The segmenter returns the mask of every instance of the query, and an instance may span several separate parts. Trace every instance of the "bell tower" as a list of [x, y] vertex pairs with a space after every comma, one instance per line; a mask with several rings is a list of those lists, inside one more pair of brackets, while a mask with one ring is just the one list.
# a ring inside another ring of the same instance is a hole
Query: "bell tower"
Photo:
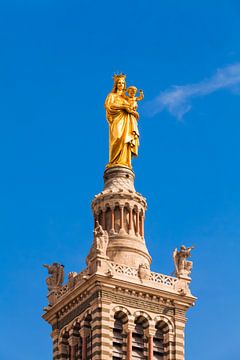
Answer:
[[[136, 154], [138, 143], [138, 134], [135, 122], [138, 114], [133, 110], [115, 104], [129, 100], [121, 92], [126, 91], [125, 76], [121, 74], [114, 77], [114, 88], [107, 98], [105, 105], [110, 128], [110, 161], [104, 173], [104, 183], [103, 190], [95, 196], [92, 202], [92, 209], [94, 221], [92, 245], [86, 259], [86, 268], [79, 272], [69, 272], [67, 283], [64, 283], [64, 268], [61, 264], [43, 265], [48, 268], [49, 276], [46, 281], [48, 288], [48, 304], [44, 309], [43, 317], [52, 327], [53, 360], [158, 360], [184, 360], [184, 331], [186, 323], [186, 312], [194, 303], [196, 299], [191, 293], [189, 286], [191, 280], [190, 275], [192, 264], [188, 259], [192, 248], [181, 247], [179, 251], [175, 249], [173, 253], [175, 272], [175, 277], [151, 271], [151, 257], [146, 246], [144, 234], [145, 213], [147, 208], [146, 200], [134, 187], [134, 173], [129, 162], [133, 147]], [[121, 123], [121, 130], [116, 136], [115, 125]]]

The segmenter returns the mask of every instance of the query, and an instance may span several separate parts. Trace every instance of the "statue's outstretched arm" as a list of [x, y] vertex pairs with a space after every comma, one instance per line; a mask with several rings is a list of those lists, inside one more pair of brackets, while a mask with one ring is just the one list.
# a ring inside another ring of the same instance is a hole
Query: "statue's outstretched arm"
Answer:
[[136, 97], [136, 100], [139, 101], [144, 99], [144, 95], [143, 90], [140, 90], [140, 93], [139, 97]]

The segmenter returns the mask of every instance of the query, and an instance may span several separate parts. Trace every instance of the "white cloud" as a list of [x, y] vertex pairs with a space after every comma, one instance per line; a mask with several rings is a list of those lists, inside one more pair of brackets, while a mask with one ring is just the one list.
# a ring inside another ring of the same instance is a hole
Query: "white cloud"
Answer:
[[235, 93], [239, 94], [240, 86], [240, 63], [236, 63], [217, 70], [213, 76], [204, 80], [194, 84], [190, 84], [182, 86], [174, 86], [160, 93], [160, 95], [155, 98], [151, 101], [146, 104], [145, 109], [148, 115], [152, 116], [166, 109], [180, 120], [186, 112], [187, 113], [191, 108], [191, 100], [197, 97], [202, 97], [222, 89], [228, 89]]

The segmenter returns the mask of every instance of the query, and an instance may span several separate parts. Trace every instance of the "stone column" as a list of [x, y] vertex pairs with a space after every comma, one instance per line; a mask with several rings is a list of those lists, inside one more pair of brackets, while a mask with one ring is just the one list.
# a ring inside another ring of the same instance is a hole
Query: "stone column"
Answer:
[[135, 327], [134, 323], [134, 319], [129, 317], [128, 323], [124, 324], [123, 329], [124, 331], [127, 335], [127, 340], [126, 349], [127, 351], [126, 360], [132, 360], [132, 337], [133, 331]]
[[127, 336], [127, 360], [132, 360], [132, 330], [129, 330]]
[[149, 322], [149, 327], [144, 331], [144, 335], [148, 338], [148, 360], [153, 360], [153, 338], [155, 334], [156, 331], [155, 324], [151, 319]]
[[80, 330], [80, 334], [82, 342], [82, 350], [81, 359], [83, 360], [87, 360], [87, 338], [89, 335], [89, 329], [84, 326], [84, 322], [82, 322], [82, 325]]
[[144, 237], [144, 212], [142, 212], [141, 215], [141, 235], [143, 239]]
[[120, 230], [123, 230], [123, 214], [124, 206], [122, 205], [118, 206], [120, 207]]
[[132, 232], [133, 228], [133, 209], [130, 205], [129, 210], [129, 234], [131, 235], [133, 231]]
[[148, 340], [148, 360], [153, 360], [153, 336], [151, 335], [149, 335]]
[[111, 209], [111, 227], [110, 231], [111, 233], [115, 233], [115, 228], [114, 223], [115, 225], [115, 219], [114, 212], [115, 206], [112, 206]]
[[125, 234], [124, 223], [124, 205], [121, 204], [119, 207], [120, 209], [120, 227], [119, 234], [122, 235], [120, 234]]
[[153, 360], [153, 337], [151, 334], [148, 338], [148, 360]]
[[140, 210], [136, 209], [136, 236], [140, 235], [139, 234], [139, 211]]
[[103, 208], [102, 211], [102, 227], [105, 231], [106, 227], [106, 208]]

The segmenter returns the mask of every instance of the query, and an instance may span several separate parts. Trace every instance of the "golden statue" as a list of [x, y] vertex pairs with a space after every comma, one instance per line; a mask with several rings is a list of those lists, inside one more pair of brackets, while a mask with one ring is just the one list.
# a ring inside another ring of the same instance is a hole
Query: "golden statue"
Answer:
[[130, 86], [127, 90], [126, 85], [126, 77], [123, 73], [118, 75], [114, 75], [114, 85], [112, 91], [108, 95], [105, 102], [106, 116], [109, 126], [109, 162], [107, 168], [115, 166], [125, 166], [131, 169], [132, 168], [131, 163], [132, 156], [138, 156], [139, 136], [138, 126], [137, 122], [139, 118], [139, 115], [137, 111], [137, 102], [143, 99], [144, 95], [142, 90], [140, 90], [140, 96], [136, 97], [137, 89], [135, 86]]

